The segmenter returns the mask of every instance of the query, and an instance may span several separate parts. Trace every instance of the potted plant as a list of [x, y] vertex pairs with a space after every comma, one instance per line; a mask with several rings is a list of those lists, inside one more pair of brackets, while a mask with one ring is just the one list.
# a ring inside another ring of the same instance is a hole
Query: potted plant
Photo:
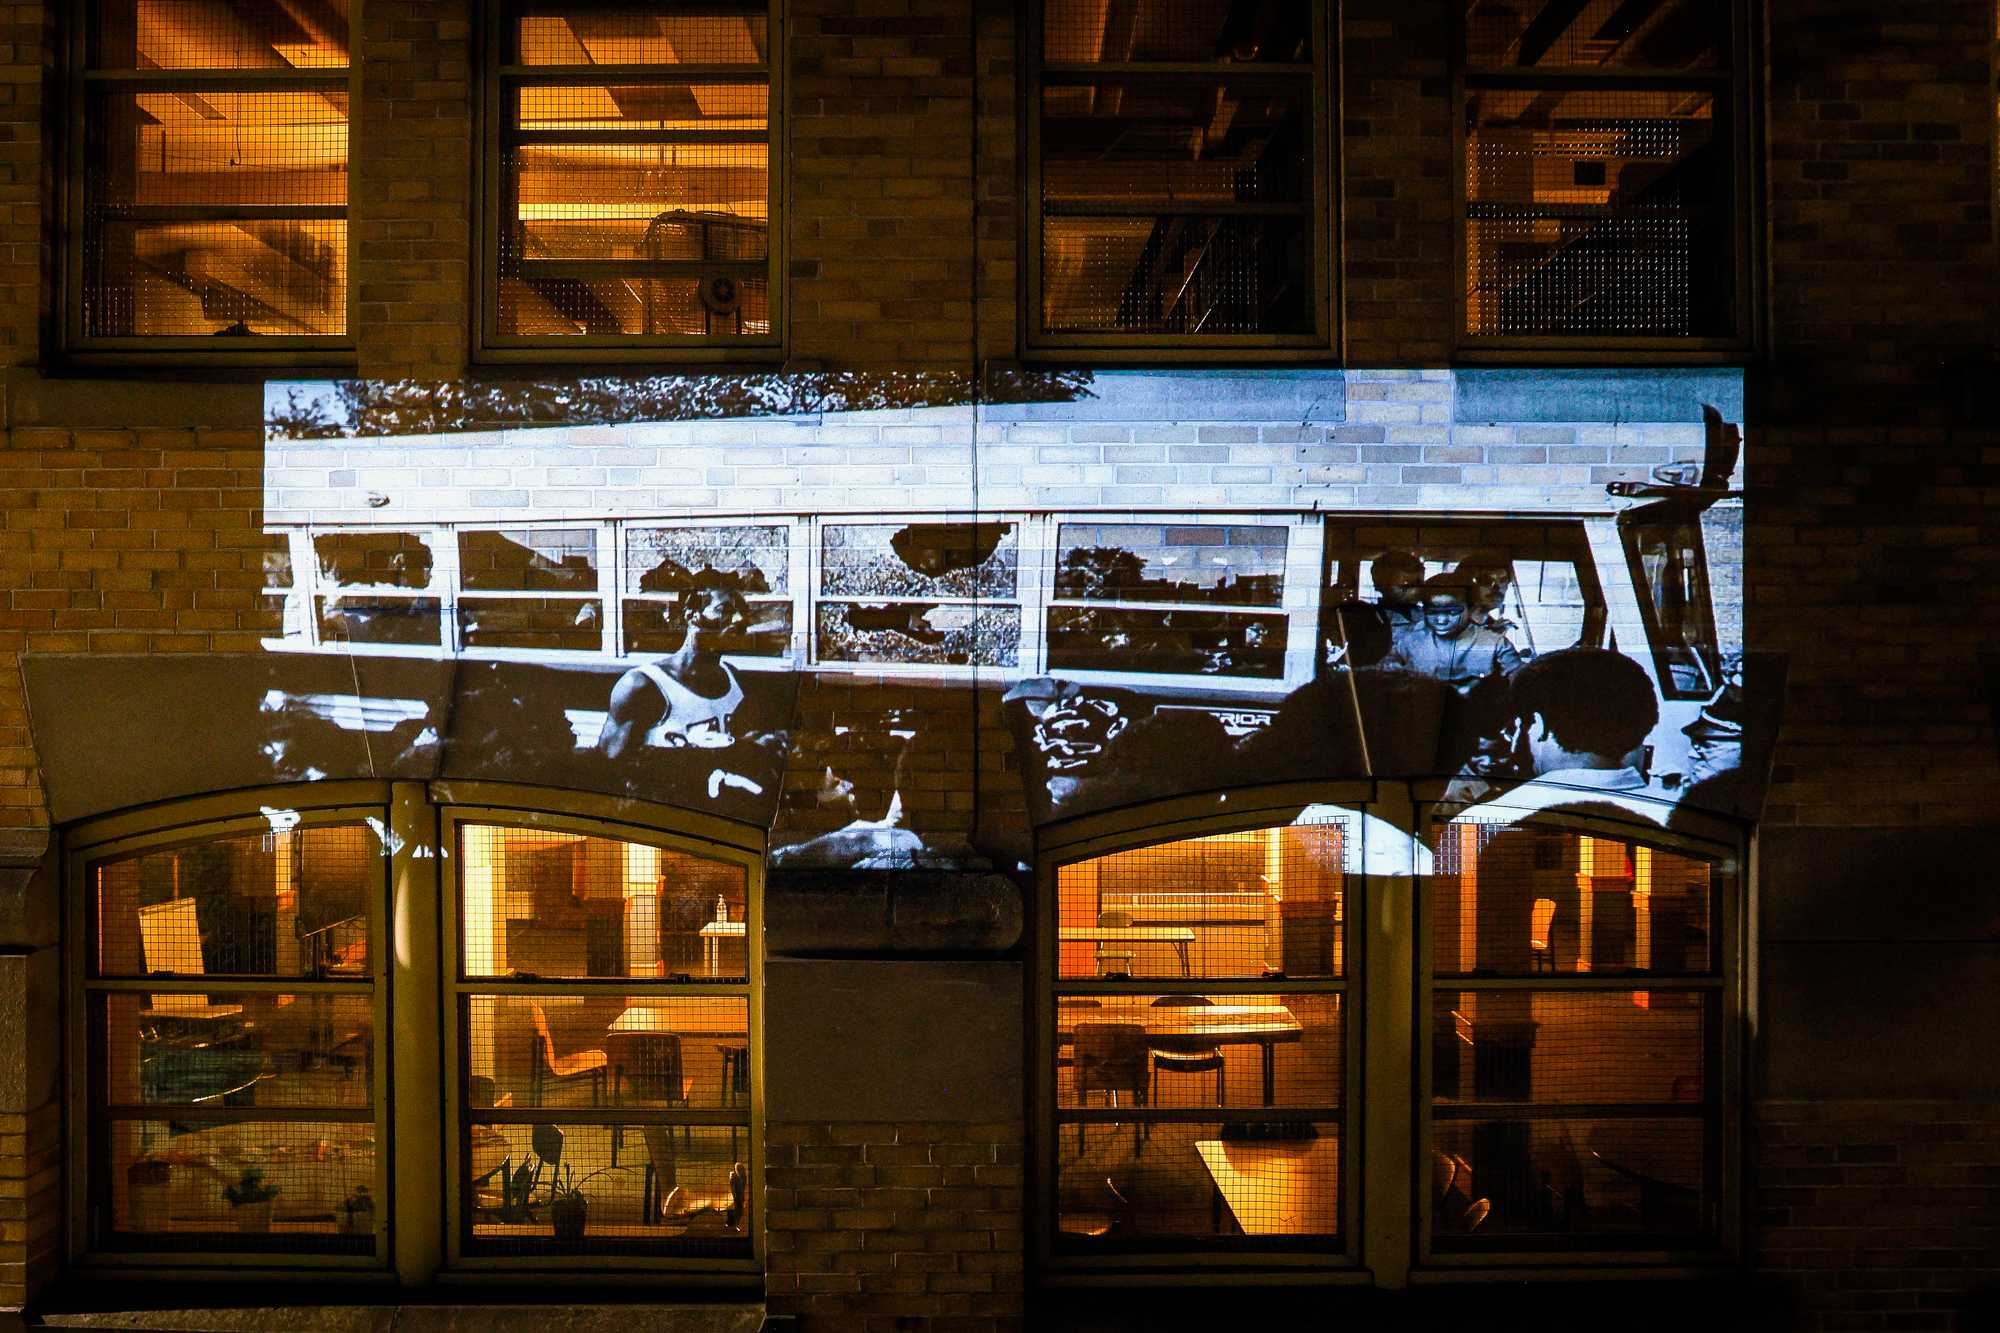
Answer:
[[272, 1201], [280, 1191], [277, 1187], [265, 1184], [262, 1170], [245, 1167], [237, 1184], [225, 1186], [223, 1194], [230, 1206], [239, 1231], [245, 1233], [262, 1233], [269, 1231], [272, 1214]]
[[172, 1182], [172, 1168], [168, 1162], [151, 1157], [132, 1162], [127, 1168], [128, 1186], [128, 1214], [130, 1230], [141, 1232], [155, 1232], [164, 1230], [169, 1217]]
[[565, 1165], [551, 1179], [550, 1213], [555, 1240], [577, 1244], [583, 1239], [587, 1221], [588, 1199], [581, 1191], [572, 1168]]
[[339, 1209], [342, 1234], [350, 1235], [370, 1235], [374, 1228], [374, 1204], [369, 1186], [359, 1185], [352, 1190], [343, 1201]]

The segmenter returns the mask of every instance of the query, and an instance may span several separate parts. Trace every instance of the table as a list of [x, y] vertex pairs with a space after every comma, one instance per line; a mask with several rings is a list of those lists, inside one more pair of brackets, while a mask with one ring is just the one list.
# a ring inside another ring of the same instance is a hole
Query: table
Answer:
[[1059, 1004], [1057, 1023], [1057, 1046], [1072, 1044], [1078, 1022], [1136, 1023], [1145, 1029], [1149, 1046], [1163, 1050], [1199, 1051], [1213, 1046], [1254, 1045], [1261, 1046], [1264, 1106], [1274, 1105], [1275, 1044], [1301, 1041], [1304, 1027], [1290, 1010], [1281, 1004], [1224, 1004], [1157, 1008], [1148, 1002], [1126, 1001], [1110, 998], [1095, 1006]]
[[181, 1019], [209, 1021], [238, 1016], [244, 1012], [241, 1004], [210, 1004], [206, 997], [188, 994], [158, 994], [152, 996], [150, 1006], [141, 1010], [139, 1016], [144, 1020]]
[[677, 996], [638, 1000], [623, 1011], [606, 1031], [621, 1033], [662, 1033], [747, 1039], [747, 1001], [739, 998], [730, 999]]
[[1198, 1140], [1194, 1145], [1219, 1194], [1245, 1233], [1255, 1235], [1329, 1234], [1338, 1230], [1337, 1190], [1339, 1162], [1339, 1142], [1328, 1135], [1312, 1139], [1255, 1141]]
[[1096, 926], [1082, 927], [1062, 927], [1059, 938], [1064, 942], [1120, 943], [1167, 943], [1173, 945], [1178, 956], [1183, 976], [1191, 976], [1190, 946], [1196, 937], [1194, 929], [1182, 926], [1148, 925], [1115, 927]]
[[719, 975], [721, 945], [722, 939], [747, 939], [747, 922], [739, 921], [711, 921], [704, 925], [699, 932], [703, 945], [706, 974], [711, 977]]

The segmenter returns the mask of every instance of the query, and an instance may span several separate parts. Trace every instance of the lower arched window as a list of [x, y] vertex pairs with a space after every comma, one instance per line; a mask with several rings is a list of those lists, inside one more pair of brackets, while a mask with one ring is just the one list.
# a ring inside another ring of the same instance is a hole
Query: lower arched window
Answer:
[[104, 821], [70, 834], [75, 1012], [72, 1036], [72, 1256], [84, 1270], [253, 1269], [274, 1272], [377, 1268], [419, 1281], [444, 1270], [641, 1265], [665, 1274], [692, 1268], [755, 1278], [755, 1253], [758, 853], [601, 817], [590, 802], [491, 786], [457, 791], [324, 784], [316, 806], [277, 792]]
[[1044, 1269], [1073, 1278], [1189, 1265], [1321, 1270], [1322, 1277], [1395, 1285], [1482, 1270], [1562, 1274], [1603, 1266], [1664, 1271], [1726, 1263], [1737, 1246], [1736, 1136], [1741, 1002], [1735, 852], [1726, 841], [1692, 838], [1610, 808], [1441, 807], [1373, 791], [1341, 804], [1220, 797], [1177, 804], [1172, 824], [1147, 826], [1130, 813], [1072, 833], [1045, 857], [1039, 938], [1042, 1187], [1036, 1235]]

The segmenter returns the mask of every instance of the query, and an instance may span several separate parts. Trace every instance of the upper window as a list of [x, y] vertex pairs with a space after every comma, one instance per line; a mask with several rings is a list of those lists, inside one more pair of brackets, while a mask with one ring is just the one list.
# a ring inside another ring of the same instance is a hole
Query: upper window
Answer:
[[349, 56], [349, 0], [300, 5], [241, 5], [222, 0], [95, 0], [76, 37], [72, 123], [82, 125], [71, 158], [73, 213], [79, 224], [67, 278], [66, 340], [80, 349], [188, 349], [245, 351], [270, 338], [294, 349], [341, 345], [348, 334], [347, 207]]
[[492, 223], [485, 286], [486, 343], [490, 348], [731, 346], [775, 343], [772, 27], [768, 4], [716, 0], [648, 6], [602, 0], [552, 3], [518, 0], [495, 8], [497, 76], [489, 82], [488, 120], [496, 169], [489, 173], [488, 206]]
[[1145, 0], [1109, 7], [1080, 0], [1044, 0], [1030, 115], [1037, 188], [1031, 213], [1030, 340], [1041, 347], [1158, 348], [1325, 347], [1325, 226], [1321, 8], [1292, 0]]
[[1744, 216], [1736, 6], [1729, 0], [1533, 0], [1527, 3], [1465, 0], [1462, 55], [1464, 335], [1476, 343], [1555, 338], [1613, 340], [1629, 346], [1739, 343], [1749, 332], [1744, 297], [1748, 234]]

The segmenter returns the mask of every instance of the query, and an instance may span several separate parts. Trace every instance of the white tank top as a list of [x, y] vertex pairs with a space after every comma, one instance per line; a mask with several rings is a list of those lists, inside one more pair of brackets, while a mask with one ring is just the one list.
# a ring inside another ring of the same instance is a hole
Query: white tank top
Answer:
[[720, 748], [733, 744], [735, 739], [729, 728], [730, 718], [743, 700], [743, 692], [734, 672], [726, 663], [718, 663], [728, 681], [728, 689], [719, 697], [708, 697], [690, 690], [655, 664], [648, 663], [637, 668], [659, 689], [667, 704], [665, 715], [644, 736], [644, 745], [662, 748]]

